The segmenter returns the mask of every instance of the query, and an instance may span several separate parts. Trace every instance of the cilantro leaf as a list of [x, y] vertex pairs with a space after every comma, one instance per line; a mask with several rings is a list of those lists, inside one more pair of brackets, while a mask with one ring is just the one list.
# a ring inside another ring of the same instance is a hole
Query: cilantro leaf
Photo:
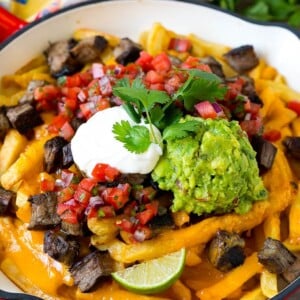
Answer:
[[[126, 102], [132, 103], [136, 104], [138, 108], [144, 107], [148, 111], [153, 108], [156, 103], [164, 104], [171, 100], [169, 96], [166, 92], [162, 91], [154, 90], [148, 90], [144, 85], [140, 79], [135, 79], [130, 87], [127, 85], [127, 81], [122, 80], [121, 85], [119, 84], [113, 88], [114, 94], [119, 97]], [[141, 109], [137, 109], [140, 111], [141, 113]]]
[[113, 130], [112, 130], [115, 135], [115, 138], [119, 141], [123, 143], [124, 143], [124, 147], [129, 151], [137, 154], [145, 152], [151, 144], [150, 133], [147, 127], [141, 125], [137, 125], [131, 126], [129, 122], [127, 121], [122, 120], [121, 122], [118, 122], [113, 125]]
[[186, 137], [192, 133], [195, 133], [200, 130], [200, 129], [202, 125], [199, 121], [194, 120], [190, 120], [185, 122], [179, 123], [181, 122], [175, 123], [165, 128], [163, 132], [163, 139], [165, 140], [169, 140], [180, 139]]
[[178, 90], [173, 97], [183, 101], [185, 109], [189, 110], [189, 111], [193, 109], [194, 105], [201, 101], [207, 100], [208, 101], [213, 102], [219, 99], [223, 99], [227, 90], [227, 87], [221, 85], [221, 79], [217, 75], [210, 73], [198, 70], [188, 70], [189, 76], [185, 82]]

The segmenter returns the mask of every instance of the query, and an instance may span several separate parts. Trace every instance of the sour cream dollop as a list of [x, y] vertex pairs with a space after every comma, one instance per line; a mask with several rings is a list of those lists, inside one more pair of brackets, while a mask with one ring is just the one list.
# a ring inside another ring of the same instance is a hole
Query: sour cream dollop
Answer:
[[[71, 148], [74, 161], [80, 170], [84, 172], [87, 176], [91, 176], [92, 171], [97, 163], [104, 163], [116, 168], [123, 173], [136, 173], [145, 174], [149, 173], [153, 170], [162, 154], [162, 147], [155, 143], [151, 143], [148, 149], [144, 153], [138, 154], [133, 153], [127, 150], [122, 143], [117, 140], [112, 132], [114, 124], [123, 120], [127, 121], [132, 125], [137, 125], [129, 116], [122, 106], [116, 106], [98, 112], [94, 115], [85, 123], [79, 127], [71, 142]], [[161, 135], [158, 129], [154, 125], [153, 128], [157, 141], [161, 142]], [[149, 124], [142, 124], [145, 126], [149, 128]]]

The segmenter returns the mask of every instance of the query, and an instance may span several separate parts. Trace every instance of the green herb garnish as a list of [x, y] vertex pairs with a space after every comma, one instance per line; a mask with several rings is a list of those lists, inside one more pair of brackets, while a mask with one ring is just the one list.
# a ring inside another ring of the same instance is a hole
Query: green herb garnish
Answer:
[[194, 133], [198, 132], [201, 126], [201, 123], [195, 120], [191, 120], [182, 123], [178, 122], [171, 125], [166, 128], [163, 132], [163, 139], [166, 140], [171, 140], [184, 138], [192, 133]]
[[216, 75], [212, 73], [205, 72], [200, 70], [193, 69], [186, 71], [190, 74], [188, 78], [185, 82], [178, 90], [173, 97], [183, 101], [185, 108], [189, 111], [193, 109], [194, 105], [201, 101], [208, 101], [213, 102], [219, 99], [223, 99], [227, 90], [227, 87], [222, 85], [222, 80]]
[[135, 125], [133, 126], [127, 121], [122, 120], [121, 122], [118, 122], [113, 125], [113, 133], [114, 133], [117, 140], [123, 143], [124, 143], [124, 147], [129, 151], [137, 154], [145, 152], [148, 148], [150, 146], [151, 142], [150, 134], [148, 128], [142, 125]]

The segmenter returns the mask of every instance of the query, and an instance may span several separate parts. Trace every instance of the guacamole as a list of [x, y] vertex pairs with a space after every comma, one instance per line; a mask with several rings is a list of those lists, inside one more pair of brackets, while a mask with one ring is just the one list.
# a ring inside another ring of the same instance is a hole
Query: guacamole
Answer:
[[185, 122], [188, 120], [196, 120], [201, 123], [196, 133], [189, 134], [188, 136], [178, 139], [167, 139], [163, 155], [160, 159], [152, 174], [153, 179], [158, 183], [160, 189], [165, 190], [172, 191], [174, 195], [172, 209], [174, 212], [182, 210], [200, 215], [210, 213], [224, 213], [234, 211], [238, 213], [244, 213], [250, 210], [254, 201], [261, 200], [267, 197], [267, 192], [260, 177], [254, 151], [247, 137], [246, 133], [242, 131], [239, 125], [236, 121], [229, 121], [222, 119], [215, 120], [198, 118], [188, 116], [180, 121]]

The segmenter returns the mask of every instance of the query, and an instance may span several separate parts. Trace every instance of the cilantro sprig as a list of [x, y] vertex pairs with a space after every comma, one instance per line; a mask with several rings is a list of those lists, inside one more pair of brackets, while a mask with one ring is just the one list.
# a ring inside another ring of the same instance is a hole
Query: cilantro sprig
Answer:
[[194, 105], [201, 101], [208, 101], [213, 102], [219, 99], [223, 99], [227, 90], [227, 87], [222, 85], [222, 80], [216, 75], [212, 73], [205, 72], [197, 69], [186, 70], [189, 74], [188, 78], [185, 82], [178, 90], [173, 97], [183, 101], [185, 109], [189, 111], [193, 109]]
[[163, 91], [153, 90], [147, 89], [140, 78], [136, 78], [131, 83], [128, 78], [124, 78], [118, 81], [113, 89], [114, 95], [122, 99], [124, 103], [123, 106], [133, 121], [139, 124], [144, 116], [149, 126], [149, 130], [143, 125], [131, 126], [129, 122], [122, 121], [114, 124], [113, 129], [116, 139], [124, 143], [125, 148], [134, 153], [142, 153], [147, 150], [152, 141], [159, 144], [154, 132], [153, 125], [163, 132], [163, 139], [182, 138], [193, 132], [196, 132], [200, 126], [198, 122], [189, 121], [184, 123], [178, 123], [179, 119], [183, 116], [183, 112], [175, 105], [175, 101], [181, 100], [186, 111], [192, 111], [196, 103], [204, 100], [212, 102], [218, 100], [223, 99], [227, 89], [222, 83], [222, 81], [217, 75], [196, 69], [190, 70], [180, 70], [188, 73], [188, 78], [172, 97]]

